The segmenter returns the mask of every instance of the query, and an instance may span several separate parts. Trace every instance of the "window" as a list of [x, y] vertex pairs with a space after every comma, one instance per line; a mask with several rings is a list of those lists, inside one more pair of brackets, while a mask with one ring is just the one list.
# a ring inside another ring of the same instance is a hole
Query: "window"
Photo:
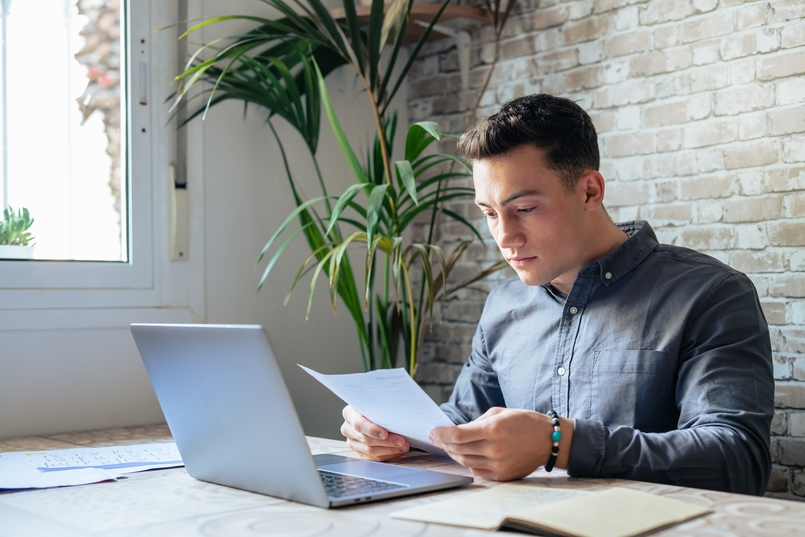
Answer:
[[35, 222], [30, 230], [36, 247], [28, 250], [35, 259], [104, 261], [128, 261], [128, 207], [125, 138], [127, 117], [121, 92], [121, 54], [126, 50], [121, 45], [121, 16], [126, 16], [119, 0], [41, 0], [34, 2], [3, 0], [2, 49], [0, 87], [2, 134], [2, 207], [27, 208]]
[[[96, 217], [96, 209], [72, 208], [73, 212], [86, 212], [90, 223], [85, 232], [93, 240], [102, 228], [122, 237], [123, 245], [89, 255], [74, 242], [72, 250], [54, 246], [51, 254], [24, 261], [0, 259], [0, 330], [127, 326], [129, 322], [146, 320], [174, 322], [203, 318], [203, 238], [199, 229], [193, 239], [201, 243], [191, 260], [176, 262], [168, 261], [168, 185], [169, 165], [173, 160], [175, 129], [168, 124], [168, 107], [162, 105], [176, 71], [176, 32], [157, 32], [153, 30], [172, 25], [176, 19], [175, 3], [134, 0], [119, 2], [119, 18], [121, 31], [119, 80], [120, 104], [120, 213], [115, 212], [110, 185], [112, 158], [106, 154], [110, 136], [94, 134], [94, 147], [102, 152], [92, 159], [104, 200], [106, 215]], [[12, 1], [7, 23], [9, 28], [26, 3], [35, 5], [40, 16], [46, 5], [73, 9], [73, 26], [83, 28], [91, 17], [81, 14], [76, 5], [113, 5], [113, 0], [49, 0], [41, 2]], [[9, 161], [9, 199], [16, 209], [15, 196], [22, 196], [14, 185], [14, 169], [31, 170], [29, 177], [39, 177], [42, 161], [54, 160], [64, 149], [41, 146], [22, 168], [14, 168], [14, 154]], [[25, 72], [35, 86], [49, 86], [46, 72], [39, 77], [42, 56], [28, 54]], [[191, 195], [191, 211], [203, 219], [201, 177]], [[37, 190], [34, 194], [55, 205], [66, 205], [67, 193]], [[48, 217], [34, 212], [37, 249], [45, 250], [45, 225], [37, 232], [37, 225]], [[96, 120], [96, 130], [103, 125], [104, 115], [94, 111], [84, 125]], [[88, 83], [86, 77], [73, 86], [81, 97]], [[62, 103], [69, 102], [64, 87], [58, 91]], [[81, 110], [76, 101], [73, 111], [80, 124]], [[79, 231], [83, 225], [77, 215], [72, 228]], [[77, 183], [85, 178], [73, 176], [75, 192]], [[78, 42], [72, 50], [80, 50], [83, 42]], [[61, 21], [68, 20], [60, 10]], [[8, 48], [15, 44], [9, 39]]]

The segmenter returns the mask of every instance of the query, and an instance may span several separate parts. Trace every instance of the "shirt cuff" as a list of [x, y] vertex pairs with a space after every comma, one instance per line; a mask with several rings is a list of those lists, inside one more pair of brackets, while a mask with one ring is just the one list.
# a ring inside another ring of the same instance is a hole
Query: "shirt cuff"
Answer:
[[572, 477], [598, 477], [605, 451], [606, 435], [606, 430], [602, 423], [595, 421], [579, 419], [574, 419], [573, 438], [569, 456], [567, 473]]

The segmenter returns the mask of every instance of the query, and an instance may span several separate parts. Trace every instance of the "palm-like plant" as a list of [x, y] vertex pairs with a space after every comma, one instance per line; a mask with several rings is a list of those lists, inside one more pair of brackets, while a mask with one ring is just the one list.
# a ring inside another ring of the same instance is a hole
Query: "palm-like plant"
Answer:
[[[304, 234], [311, 251], [292, 285], [291, 292], [303, 276], [312, 271], [308, 314], [318, 276], [327, 275], [333, 310], [339, 296], [356, 324], [365, 369], [395, 366], [398, 335], [403, 334], [407, 370], [414, 375], [423, 330], [434, 303], [452, 291], [469, 284], [504, 266], [501, 262], [447, 290], [448, 275], [470, 242], [462, 241], [448, 257], [433, 243], [433, 224], [439, 211], [464, 225], [480, 239], [474, 227], [461, 216], [443, 207], [443, 202], [473, 195], [472, 188], [448, 185], [449, 177], [466, 176], [467, 172], [439, 171], [442, 164], [458, 160], [467, 171], [470, 165], [453, 156], [425, 152], [442, 135], [435, 123], [426, 122], [413, 125], [407, 133], [404, 159], [392, 163], [392, 145], [398, 117], [388, 108], [435, 22], [450, 0], [445, 0], [430, 26], [426, 28], [402, 69], [395, 69], [413, 0], [394, 0], [386, 7], [382, 0], [373, 0], [368, 28], [360, 26], [353, 0], [343, 0], [345, 21], [335, 21], [320, 0], [293, 0], [298, 12], [282, 0], [261, 0], [281, 13], [281, 19], [234, 15], [210, 19], [189, 29], [184, 36], [219, 21], [237, 19], [253, 21], [257, 26], [239, 37], [201, 47], [178, 77], [177, 104], [184, 107], [188, 90], [203, 80], [210, 84], [194, 97], [203, 101], [187, 118], [187, 122], [221, 101], [235, 99], [267, 108], [269, 125], [281, 150], [285, 168], [297, 206], [266, 244], [258, 259], [258, 266], [276, 245], [258, 285], [258, 291], [285, 249], [300, 234]], [[347, 139], [328, 97], [324, 79], [329, 72], [345, 64], [351, 65], [364, 85], [375, 121], [375, 142], [362, 164]], [[357, 182], [336, 198], [329, 195], [316, 157], [322, 105]], [[314, 162], [322, 196], [304, 200], [297, 187], [281, 141], [271, 122], [273, 115], [280, 115], [300, 133]], [[407, 229], [424, 211], [431, 211], [431, 230], [425, 243], [409, 243], [403, 238]], [[358, 246], [366, 249], [363, 283], [359, 284], [346, 251]], [[278, 245], [280, 236], [296, 218], [302, 224]], [[413, 271], [418, 267], [422, 270], [421, 289], [415, 295]], [[377, 280], [383, 281], [380, 293], [375, 293]], [[384, 254], [382, 266], [378, 267], [378, 253]], [[341, 226], [353, 228], [344, 234]]]

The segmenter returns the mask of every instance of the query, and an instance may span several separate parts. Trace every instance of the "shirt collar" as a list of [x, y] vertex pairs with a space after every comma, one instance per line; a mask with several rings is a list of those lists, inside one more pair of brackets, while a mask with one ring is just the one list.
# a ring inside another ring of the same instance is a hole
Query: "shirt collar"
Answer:
[[603, 256], [586, 268], [589, 270], [598, 270], [602, 283], [608, 287], [631, 271], [644, 261], [647, 257], [659, 244], [656, 236], [648, 222], [639, 220], [617, 223], [617, 227], [628, 234], [629, 238], [614, 250]]

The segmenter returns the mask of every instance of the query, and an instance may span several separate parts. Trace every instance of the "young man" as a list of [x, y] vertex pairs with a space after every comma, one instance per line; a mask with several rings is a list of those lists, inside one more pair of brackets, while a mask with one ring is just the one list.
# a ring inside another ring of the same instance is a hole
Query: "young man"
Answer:
[[[430, 440], [477, 476], [497, 480], [522, 478], [541, 466], [566, 468], [570, 476], [632, 479], [762, 495], [770, 474], [769, 440], [774, 388], [768, 329], [754, 287], [746, 276], [710, 257], [685, 248], [659, 244], [648, 222], [613, 223], [603, 206], [605, 184], [599, 169], [597, 136], [590, 117], [573, 101], [548, 95], [535, 95], [513, 100], [462, 137], [458, 151], [472, 162], [476, 199], [498, 246], [519, 277], [503, 281], [490, 293], [473, 341], [471, 355], [444, 410], [458, 426], [433, 430]], [[406, 440], [368, 421], [351, 407], [345, 407], [342, 431], [351, 447], [366, 459], [387, 460], [408, 451]]]

